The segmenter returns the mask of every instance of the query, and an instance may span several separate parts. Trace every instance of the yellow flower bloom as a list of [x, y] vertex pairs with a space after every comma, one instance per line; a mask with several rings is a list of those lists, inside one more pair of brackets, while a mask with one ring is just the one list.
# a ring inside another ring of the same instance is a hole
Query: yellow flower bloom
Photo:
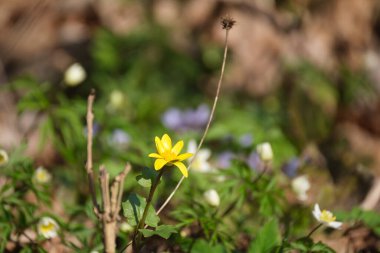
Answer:
[[164, 134], [161, 139], [156, 136], [155, 139], [156, 148], [158, 153], [153, 153], [149, 154], [149, 157], [156, 158], [154, 165], [155, 170], [159, 170], [165, 166], [170, 166], [174, 165], [179, 168], [184, 177], [188, 177], [188, 171], [186, 167], [182, 162], [183, 160], [187, 159], [193, 155], [190, 153], [179, 154], [184, 146], [184, 142], [182, 140], [178, 141], [172, 148], [172, 142], [170, 137], [166, 134]]

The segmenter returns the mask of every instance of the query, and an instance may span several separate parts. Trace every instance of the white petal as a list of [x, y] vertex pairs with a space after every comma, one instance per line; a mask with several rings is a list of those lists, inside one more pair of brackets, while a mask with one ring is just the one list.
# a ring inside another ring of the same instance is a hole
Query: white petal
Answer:
[[342, 224], [344, 223], [335, 221], [333, 222], [328, 223], [328, 226], [333, 228], [338, 229], [342, 226]]
[[321, 212], [320, 208], [318, 204], [315, 204], [313, 212], [312, 212], [315, 218], [319, 221], [320, 221]]

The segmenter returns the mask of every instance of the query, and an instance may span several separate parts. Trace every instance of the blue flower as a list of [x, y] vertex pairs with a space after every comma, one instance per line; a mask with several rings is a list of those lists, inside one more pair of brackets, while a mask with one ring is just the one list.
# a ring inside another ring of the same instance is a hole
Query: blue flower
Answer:
[[217, 161], [218, 166], [223, 169], [231, 167], [232, 160], [234, 159], [235, 155], [233, 152], [229, 151], [225, 151], [220, 154], [219, 155]]
[[161, 120], [163, 125], [167, 128], [176, 131], [200, 130], [205, 127], [208, 121], [210, 114], [210, 108], [206, 105], [200, 105], [197, 109], [193, 109], [181, 110], [177, 108], [170, 108], [162, 115]]
[[291, 159], [283, 165], [282, 170], [287, 176], [291, 178], [296, 176], [298, 168], [299, 168], [301, 163], [300, 164], [300, 159], [296, 157], [295, 157]]

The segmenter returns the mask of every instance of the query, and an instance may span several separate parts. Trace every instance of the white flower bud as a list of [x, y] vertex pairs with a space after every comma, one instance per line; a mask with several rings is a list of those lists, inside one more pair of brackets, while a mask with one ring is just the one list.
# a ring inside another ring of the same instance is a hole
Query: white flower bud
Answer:
[[9, 160], [7, 152], [4, 150], [0, 149], [0, 166], [5, 165], [8, 161]]
[[204, 193], [204, 198], [205, 198], [207, 203], [212, 206], [217, 207], [218, 207], [220, 203], [220, 199], [219, 195], [216, 190], [212, 189], [210, 189]]
[[78, 85], [85, 80], [86, 76], [86, 72], [82, 66], [78, 63], [74, 63], [65, 71], [64, 76], [64, 80], [67, 86], [76, 86]]
[[257, 152], [259, 155], [261, 160], [265, 162], [270, 162], [273, 158], [273, 153], [272, 148], [270, 144], [271, 143], [266, 142], [264, 143], [258, 144], [256, 150], [257, 148]]
[[307, 196], [307, 192], [310, 188], [310, 183], [307, 177], [308, 176], [302, 175], [304, 176], [299, 176], [293, 179], [291, 183], [292, 188], [295, 193], [297, 194], [297, 198], [302, 201], [306, 201], [308, 197]]

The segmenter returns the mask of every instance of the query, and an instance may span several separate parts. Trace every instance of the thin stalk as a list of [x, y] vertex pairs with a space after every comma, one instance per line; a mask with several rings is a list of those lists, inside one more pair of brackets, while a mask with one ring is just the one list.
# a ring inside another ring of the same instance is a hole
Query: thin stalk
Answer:
[[321, 223], [319, 224], [314, 228], [310, 231], [310, 233], [305, 237], [308, 238], [318, 229], [324, 224]]
[[[205, 129], [196, 151], [192, 159], [189, 164], [187, 169], [190, 170], [193, 162], [198, 154], [198, 153], [202, 146], [207, 134], [211, 124], [216, 108], [219, 97], [219, 95], [223, 78], [225, 69], [226, 59], [227, 59], [228, 45], [227, 46], [229, 31], [231, 29], [226, 29], [225, 41], [224, 46], [224, 54], [223, 61], [221, 69], [220, 77], [218, 83], [216, 93], [213, 104], [211, 112]], [[174, 189], [165, 201], [161, 206], [156, 213], [157, 213], [157, 215], [165, 208], [172, 198], [182, 183], [185, 178], [183, 175], [182, 177]]]
[[252, 184], [253, 184], [259, 181], [264, 175], [267, 171], [269, 166], [270, 165], [266, 162], [264, 163], [264, 167], [263, 169], [260, 173], [252, 182]]
[[141, 233], [139, 233], [139, 229], [141, 229], [144, 227], [146, 218], [148, 213], [149, 208], [153, 198], [154, 194], [162, 176], [165, 169], [165, 167], [161, 169], [155, 181], [152, 185], [148, 196], [142, 217], [139, 222], [136, 228], [134, 235], [134, 241], [133, 239], [134, 248], [139, 247], [140, 242], [141, 238]]

